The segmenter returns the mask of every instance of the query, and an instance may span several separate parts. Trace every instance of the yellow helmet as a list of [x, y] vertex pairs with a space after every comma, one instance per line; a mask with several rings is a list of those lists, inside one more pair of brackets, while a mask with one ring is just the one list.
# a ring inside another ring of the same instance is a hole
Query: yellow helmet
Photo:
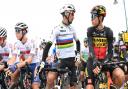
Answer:
[[106, 14], [106, 8], [102, 5], [98, 5], [92, 8], [94, 9], [91, 10], [91, 14], [95, 14], [99, 16], [104, 16], [105, 18]]

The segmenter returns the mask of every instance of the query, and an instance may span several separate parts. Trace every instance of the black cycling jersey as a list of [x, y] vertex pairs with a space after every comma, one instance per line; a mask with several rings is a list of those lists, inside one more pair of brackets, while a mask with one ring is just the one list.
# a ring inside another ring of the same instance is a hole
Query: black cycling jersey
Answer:
[[87, 29], [87, 35], [88, 39], [89, 51], [92, 56], [97, 59], [105, 59], [106, 57], [110, 59], [111, 57], [112, 59], [113, 53], [113, 31], [109, 28], [105, 26], [102, 30], [98, 30], [97, 28], [93, 27], [91, 27]]

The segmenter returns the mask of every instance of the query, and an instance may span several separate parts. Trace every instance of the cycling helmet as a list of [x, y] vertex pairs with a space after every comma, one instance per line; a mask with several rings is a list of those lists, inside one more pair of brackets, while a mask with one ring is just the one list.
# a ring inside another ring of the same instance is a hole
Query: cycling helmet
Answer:
[[7, 30], [5, 28], [1, 27], [0, 28], [0, 37], [2, 37], [6, 38], [7, 36]]
[[[25, 30], [26, 30], [26, 34], [28, 31], [28, 26], [24, 23], [20, 22], [16, 24], [15, 27], [15, 32], [19, 32]], [[24, 31], [24, 33], [25, 33], [25, 32]]]
[[91, 14], [96, 14], [98, 16], [104, 16], [105, 18], [106, 14], [106, 8], [102, 5], [98, 5], [92, 8], [94, 9], [91, 10]]
[[75, 12], [75, 8], [74, 5], [70, 4], [68, 4], [64, 5], [60, 10], [60, 13], [63, 14], [64, 12], [68, 12], [72, 11]]

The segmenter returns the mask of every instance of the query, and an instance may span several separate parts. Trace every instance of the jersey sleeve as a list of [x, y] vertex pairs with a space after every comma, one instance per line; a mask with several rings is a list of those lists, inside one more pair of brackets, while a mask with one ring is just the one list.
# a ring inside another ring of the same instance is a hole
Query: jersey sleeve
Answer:
[[107, 30], [107, 37], [108, 45], [108, 49], [107, 58], [112, 58], [113, 54], [113, 32], [109, 27]]
[[72, 31], [73, 29], [73, 37], [76, 42], [78, 39], [76, 32], [76, 31], [73, 27]]
[[93, 46], [93, 42], [92, 33], [92, 29], [90, 28], [88, 28], [87, 31], [88, 44], [89, 48], [89, 52], [90, 56], [94, 58], [95, 56]]
[[31, 40], [31, 46], [30, 55], [36, 55], [36, 50], [37, 46], [35, 41], [33, 40]]

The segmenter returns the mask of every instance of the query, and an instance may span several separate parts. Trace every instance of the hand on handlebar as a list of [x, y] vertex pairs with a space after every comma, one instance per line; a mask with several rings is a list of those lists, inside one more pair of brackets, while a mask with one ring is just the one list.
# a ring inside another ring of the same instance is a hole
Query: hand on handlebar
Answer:
[[76, 57], [76, 61], [80, 63], [81, 62], [80, 58], [80, 54], [81, 53], [77, 52]]
[[93, 69], [94, 74], [98, 75], [99, 74], [101, 69], [97, 66], [95, 66], [97, 67]]
[[44, 69], [45, 64], [46, 63], [42, 61], [38, 67], [37, 65], [35, 72], [35, 77], [38, 73], [39, 75], [39, 73], [42, 69], [43, 67]]

